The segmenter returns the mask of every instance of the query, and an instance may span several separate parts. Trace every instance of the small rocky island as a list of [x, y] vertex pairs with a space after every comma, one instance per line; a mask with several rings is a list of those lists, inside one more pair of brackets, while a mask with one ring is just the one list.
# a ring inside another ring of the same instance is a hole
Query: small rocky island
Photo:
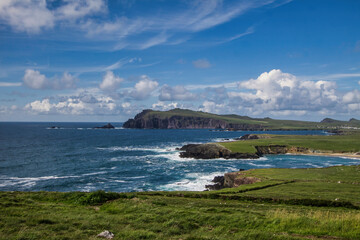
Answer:
[[109, 123], [105, 125], [100, 127], [94, 127], [94, 129], [114, 129], [115, 127], [111, 124]]

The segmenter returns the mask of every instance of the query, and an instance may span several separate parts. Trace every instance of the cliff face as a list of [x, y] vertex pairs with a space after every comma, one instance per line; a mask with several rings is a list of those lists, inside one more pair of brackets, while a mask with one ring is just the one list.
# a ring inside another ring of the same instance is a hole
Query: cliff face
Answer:
[[204, 128], [227, 128], [227, 123], [223, 121], [205, 118], [191, 117], [176, 116], [172, 116], [168, 118], [159, 118], [155, 116], [149, 118], [137, 118], [131, 119], [124, 123], [123, 128], [132, 128], [165, 129], [178, 129], [185, 128], [189, 129]]
[[189, 116], [174, 115], [166, 117], [162, 116], [158, 116], [154, 114], [149, 114], [152, 110], [144, 110], [144, 111], [136, 115], [134, 119], [130, 119], [123, 124], [123, 128], [130, 128], [153, 129], [212, 129], [219, 128], [224, 129], [231, 128], [245, 130], [257, 130], [262, 129], [262, 125], [248, 124], [239, 124], [229, 123], [223, 120], [203, 117]]

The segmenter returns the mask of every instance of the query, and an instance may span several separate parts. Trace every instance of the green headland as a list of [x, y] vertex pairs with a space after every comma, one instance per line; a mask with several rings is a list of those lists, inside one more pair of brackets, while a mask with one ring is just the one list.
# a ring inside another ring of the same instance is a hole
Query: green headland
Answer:
[[177, 108], [167, 111], [144, 110], [133, 118], [135, 119], [130, 119], [123, 124], [124, 128], [147, 128], [174, 129], [183, 128], [190, 129], [199, 128], [237, 130], [293, 130], [316, 129], [343, 129], [360, 128], [360, 120], [355, 119], [353, 118], [348, 121], [342, 121], [326, 118], [319, 122], [284, 120], [280, 120], [268, 118], [253, 118], [246, 116], [241, 116], [233, 114], [225, 115], [220, 115], [198, 111], [194, 111], [190, 110]]

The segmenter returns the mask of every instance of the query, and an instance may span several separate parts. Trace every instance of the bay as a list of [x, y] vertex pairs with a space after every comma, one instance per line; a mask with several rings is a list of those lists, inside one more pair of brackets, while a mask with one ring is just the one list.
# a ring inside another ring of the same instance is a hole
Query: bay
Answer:
[[[235, 132], [211, 131], [204, 129], [185, 130], [181, 129], [123, 129], [121, 123], [114, 123], [115, 129], [92, 129], [107, 123], [51, 123], [1, 122], [0, 127], [0, 191], [89, 191], [100, 190], [121, 192], [167, 190], [192, 190], [203, 191], [205, 185], [210, 183], [214, 176], [241, 169], [264, 168], [299, 168], [322, 167], [360, 164], [359, 160], [346, 158], [334, 157], [285, 155], [270, 155], [254, 160], [231, 160], [219, 159], [207, 160], [181, 159], [176, 148], [189, 143], [200, 143], [229, 140], [250, 133], [264, 133], [260, 132], [239, 131]], [[323, 135], [328, 133], [320, 131], [270, 131], [265, 133], [280, 134]]]

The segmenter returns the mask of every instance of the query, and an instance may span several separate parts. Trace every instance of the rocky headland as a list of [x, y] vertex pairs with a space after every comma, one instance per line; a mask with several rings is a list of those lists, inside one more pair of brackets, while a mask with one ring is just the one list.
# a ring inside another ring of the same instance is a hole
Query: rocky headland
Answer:
[[213, 143], [208, 143], [204, 144], [189, 144], [184, 146], [177, 150], [183, 151], [181, 152], [180, 153], [180, 157], [184, 158], [207, 159], [214, 159], [218, 158], [231, 159], [255, 159], [260, 157], [256, 154], [248, 153], [243, 153], [231, 152], [230, 150], [219, 144]]
[[344, 128], [360, 128], [360, 121], [356, 119], [351, 119], [348, 121], [340, 121], [327, 118], [320, 122], [299, 121], [287, 120], [282, 120], [267, 118], [253, 118], [246, 116], [241, 116], [233, 114], [223, 115], [214, 114], [200, 111], [195, 111], [177, 108], [167, 111], [158, 111], [147, 109], [138, 114], [132, 119], [127, 120], [123, 125], [124, 128], [153, 129], [212, 129], [218, 131], [237, 131], [242, 130], [255, 131], [278, 130], [308, 130], [329, 129], [334, 130]]
[[250, 130], [261, 130], [265, 127], [261, 124], [256, 124], [240, 123], [230, 122], [226, 120], [215, 117], [211, 115], [204, 114], [204, 116], [198, 115], [183, 114], [182, 112], [175, 112], [172, 114], [159, 114], [151, 110], [143, 110], [142, 112], [136, 115], [134, 119], [130, 119], [123, 124], [124, 128], [154, 129], [223, 129]]

